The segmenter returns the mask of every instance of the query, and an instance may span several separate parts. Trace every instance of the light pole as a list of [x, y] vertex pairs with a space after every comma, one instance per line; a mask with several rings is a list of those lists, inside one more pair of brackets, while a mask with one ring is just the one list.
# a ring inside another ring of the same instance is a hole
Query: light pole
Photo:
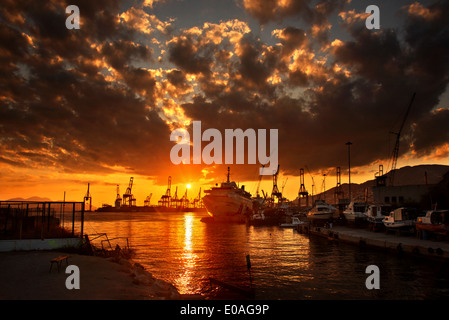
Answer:
[[346, 144], [348, 147], [348, 159], [349, 177], [349, 202], [352, 202], [351, 187], [351, 170], [350, 153], [350, 147], [352, 144], [352, 142], [347, 142]]

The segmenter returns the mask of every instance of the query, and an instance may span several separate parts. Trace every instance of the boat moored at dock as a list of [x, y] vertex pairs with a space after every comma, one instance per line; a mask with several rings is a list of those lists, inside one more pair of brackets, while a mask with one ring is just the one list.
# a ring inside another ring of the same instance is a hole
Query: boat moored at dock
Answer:
[[319, 223], [323, 223], [333, 218], [333, 216], [337, 209], [333, 206], [329, 204], [322, 200], [317, 200], [314, 207], [308, 212], [307, 217], [308, 220], [314, 223], [318, 222]]
[[429, 232], [435, 234], [446, 236], [449, 235], [449, 210], [431, 210], [426, 212], [426, 215], [423, 217], [418, 217], [417, 221], [415, 225], [419, 237], [422, 237], [424, 232]]
[[367, 210], [365, 212], [366, 219], [369, 223], [370, 225], [370, 230], [374, 230], [380, 227], [384, 227], [383, 220], [383, 219], [387, 217], [391, 211], [391, 205], [387, 204], [371, 204], [367, 206]]
[[417, 218], [419, 214], [418, 210], [414, 208], [401, 207], [391, 211], [389, 215], [383, 219], [384, 226], [388, 229], [393, 229], [397, 230], [402, 229], [406, 229], [413, 230]]
[[359, 202], [353, 201], [349, 203], [349, 204], [343, 212], [343, 214], [346, 220], [351, 223], [358, 223], [362, 222], [367, 219], [366, 218], [365, 212], [366, 212], [368, 205], [366, 202]]
[[294, 216], [292, 217], [291, 218], [291, 222], [284, 223], [280, 224], [280, 227], [285, 228], [295, 228], [299, 225], [304, 224], [306, 224], [306, 222], [300, 220], [298, 217]]
[[206, 195], [202, 199], [205, 206], [209, 214], [213, 217], [214, 221], [231, 222], [244, 222], [247, 215], [252, 212], [253, 204], [250, 193], [245, 190], [243, 185], [240, 189], [234, 181], [230, 182], [230, 177], [229, 166], [228, 168], [227, 181], [221, 183], [220, 187], [215, 187], [205, 191]]

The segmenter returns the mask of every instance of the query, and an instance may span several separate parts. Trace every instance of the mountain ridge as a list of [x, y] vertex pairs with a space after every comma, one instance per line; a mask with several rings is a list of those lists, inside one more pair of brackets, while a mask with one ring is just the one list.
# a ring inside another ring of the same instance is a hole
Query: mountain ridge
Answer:
[[[433, 165], [405, 166], [395, 170], [394, 175], [394, 186], [418, 185], [422, 185], [426, 184], [431, 185], [435, 185], [441, 182], [444, 178], [445, 174], [449, 172], [449, 166], [445, 165], [431, 164]], [[355, 183], [351, 183], [351, 190], [352, 198], [363, 198], [367, 197], [368, 200], [372, 199], [372, 189], [376, 184], [376, 179], [372, 179], [359, 184]], [[314, 195], [314, 199], [323, 199], [331, 203], [335, 203], [335, 196], [336, 186], [323, 192]], [[345, 199], [349, 198], [349, 183], [345, 183], [340, 186], [344, 194], [340, 198]], [[387, 176], [387, 186], [391, 184], [388, 183], [392, 173], [391, 171], [383, 175]]]

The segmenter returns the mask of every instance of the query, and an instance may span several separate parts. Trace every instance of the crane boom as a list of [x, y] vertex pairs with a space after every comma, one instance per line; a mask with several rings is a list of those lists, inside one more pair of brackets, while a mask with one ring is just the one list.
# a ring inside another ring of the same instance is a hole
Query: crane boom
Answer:
[[396, 134], [396, 140], [392, 158], [392, 166], [390, 172], [390, 184], [393, 185], [394, 180], [394, 176], [397, 164], [398, 154], [399, 156], [399, 151], [400, 137], [404, 126], [409, 114], [416, 95], [416, 91], [413, 95], [402, 122], [399, 130]]
[[132, 176], [130, 179], [128, 188], [126, 190], [125, 194], [129, 194], [128, 195], [132, 194], [133, 178]]
[[312, 202], [313, 200], [314, 190], [315, 184], [314, 179], [307, 165], [306, 168], [311, 178], [312, 182]]

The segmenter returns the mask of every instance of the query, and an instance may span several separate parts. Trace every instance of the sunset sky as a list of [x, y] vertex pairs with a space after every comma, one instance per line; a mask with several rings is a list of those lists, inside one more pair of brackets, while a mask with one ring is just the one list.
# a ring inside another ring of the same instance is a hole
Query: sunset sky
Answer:
[[[133, 189], [139, 206], [151, 192], [153, 205], [165, 191], [168, 175], [172, 176], [173, 188], [178, 185], [178, 195], [184, 194], [187, 183], [191, 184], [190, 197], [224, 179], [227, 165], [173, 165], [170, 161], [170, 133], [177, 128], [191, 129], [192, 121], [201, 121], [203, 129], [279, 129], [279, 187], [285, 183], [285, 196], [294, 200], [299, 188], [299, 170], [306, 167], [306, 186], [310, 191], [312, 174], [318, 189], [326, 172], [326, 188], [335, 186], [335, 167], [342, 167], [342, 182], [347, 183], [348, 158], [346, 142], [351, 141], [352, 182], [362, 182], [373, 177], [381, 163], [388, 172], [395, 140], [395, 135], [414, 92], [416, 97], [402, 134], [398, 166], [425, 164], [449, 164], [449, 1], [325, 0], [78, 0], [63, 1], [3, 0], [0, 15], [0, 199], [37, 196], [61, 201], [65, 190], [68, 200], [81, 201], [90, 182], [94, 206], [114, 202], [117, 183], [123, 194], [132, 175], [135, 182]], [[258, 177], [258, 165], [231, 165], [232, 178], [254, 193]], [[368, 30], [365, 26], [367, 5], [378, 5], [381, 13], [381, 30]], [[67, 29], [65, 7], [76, 4], [80, 10], [80, 29]], [[271, 177], [264, 177], [263, 189], [271, 192]]]

